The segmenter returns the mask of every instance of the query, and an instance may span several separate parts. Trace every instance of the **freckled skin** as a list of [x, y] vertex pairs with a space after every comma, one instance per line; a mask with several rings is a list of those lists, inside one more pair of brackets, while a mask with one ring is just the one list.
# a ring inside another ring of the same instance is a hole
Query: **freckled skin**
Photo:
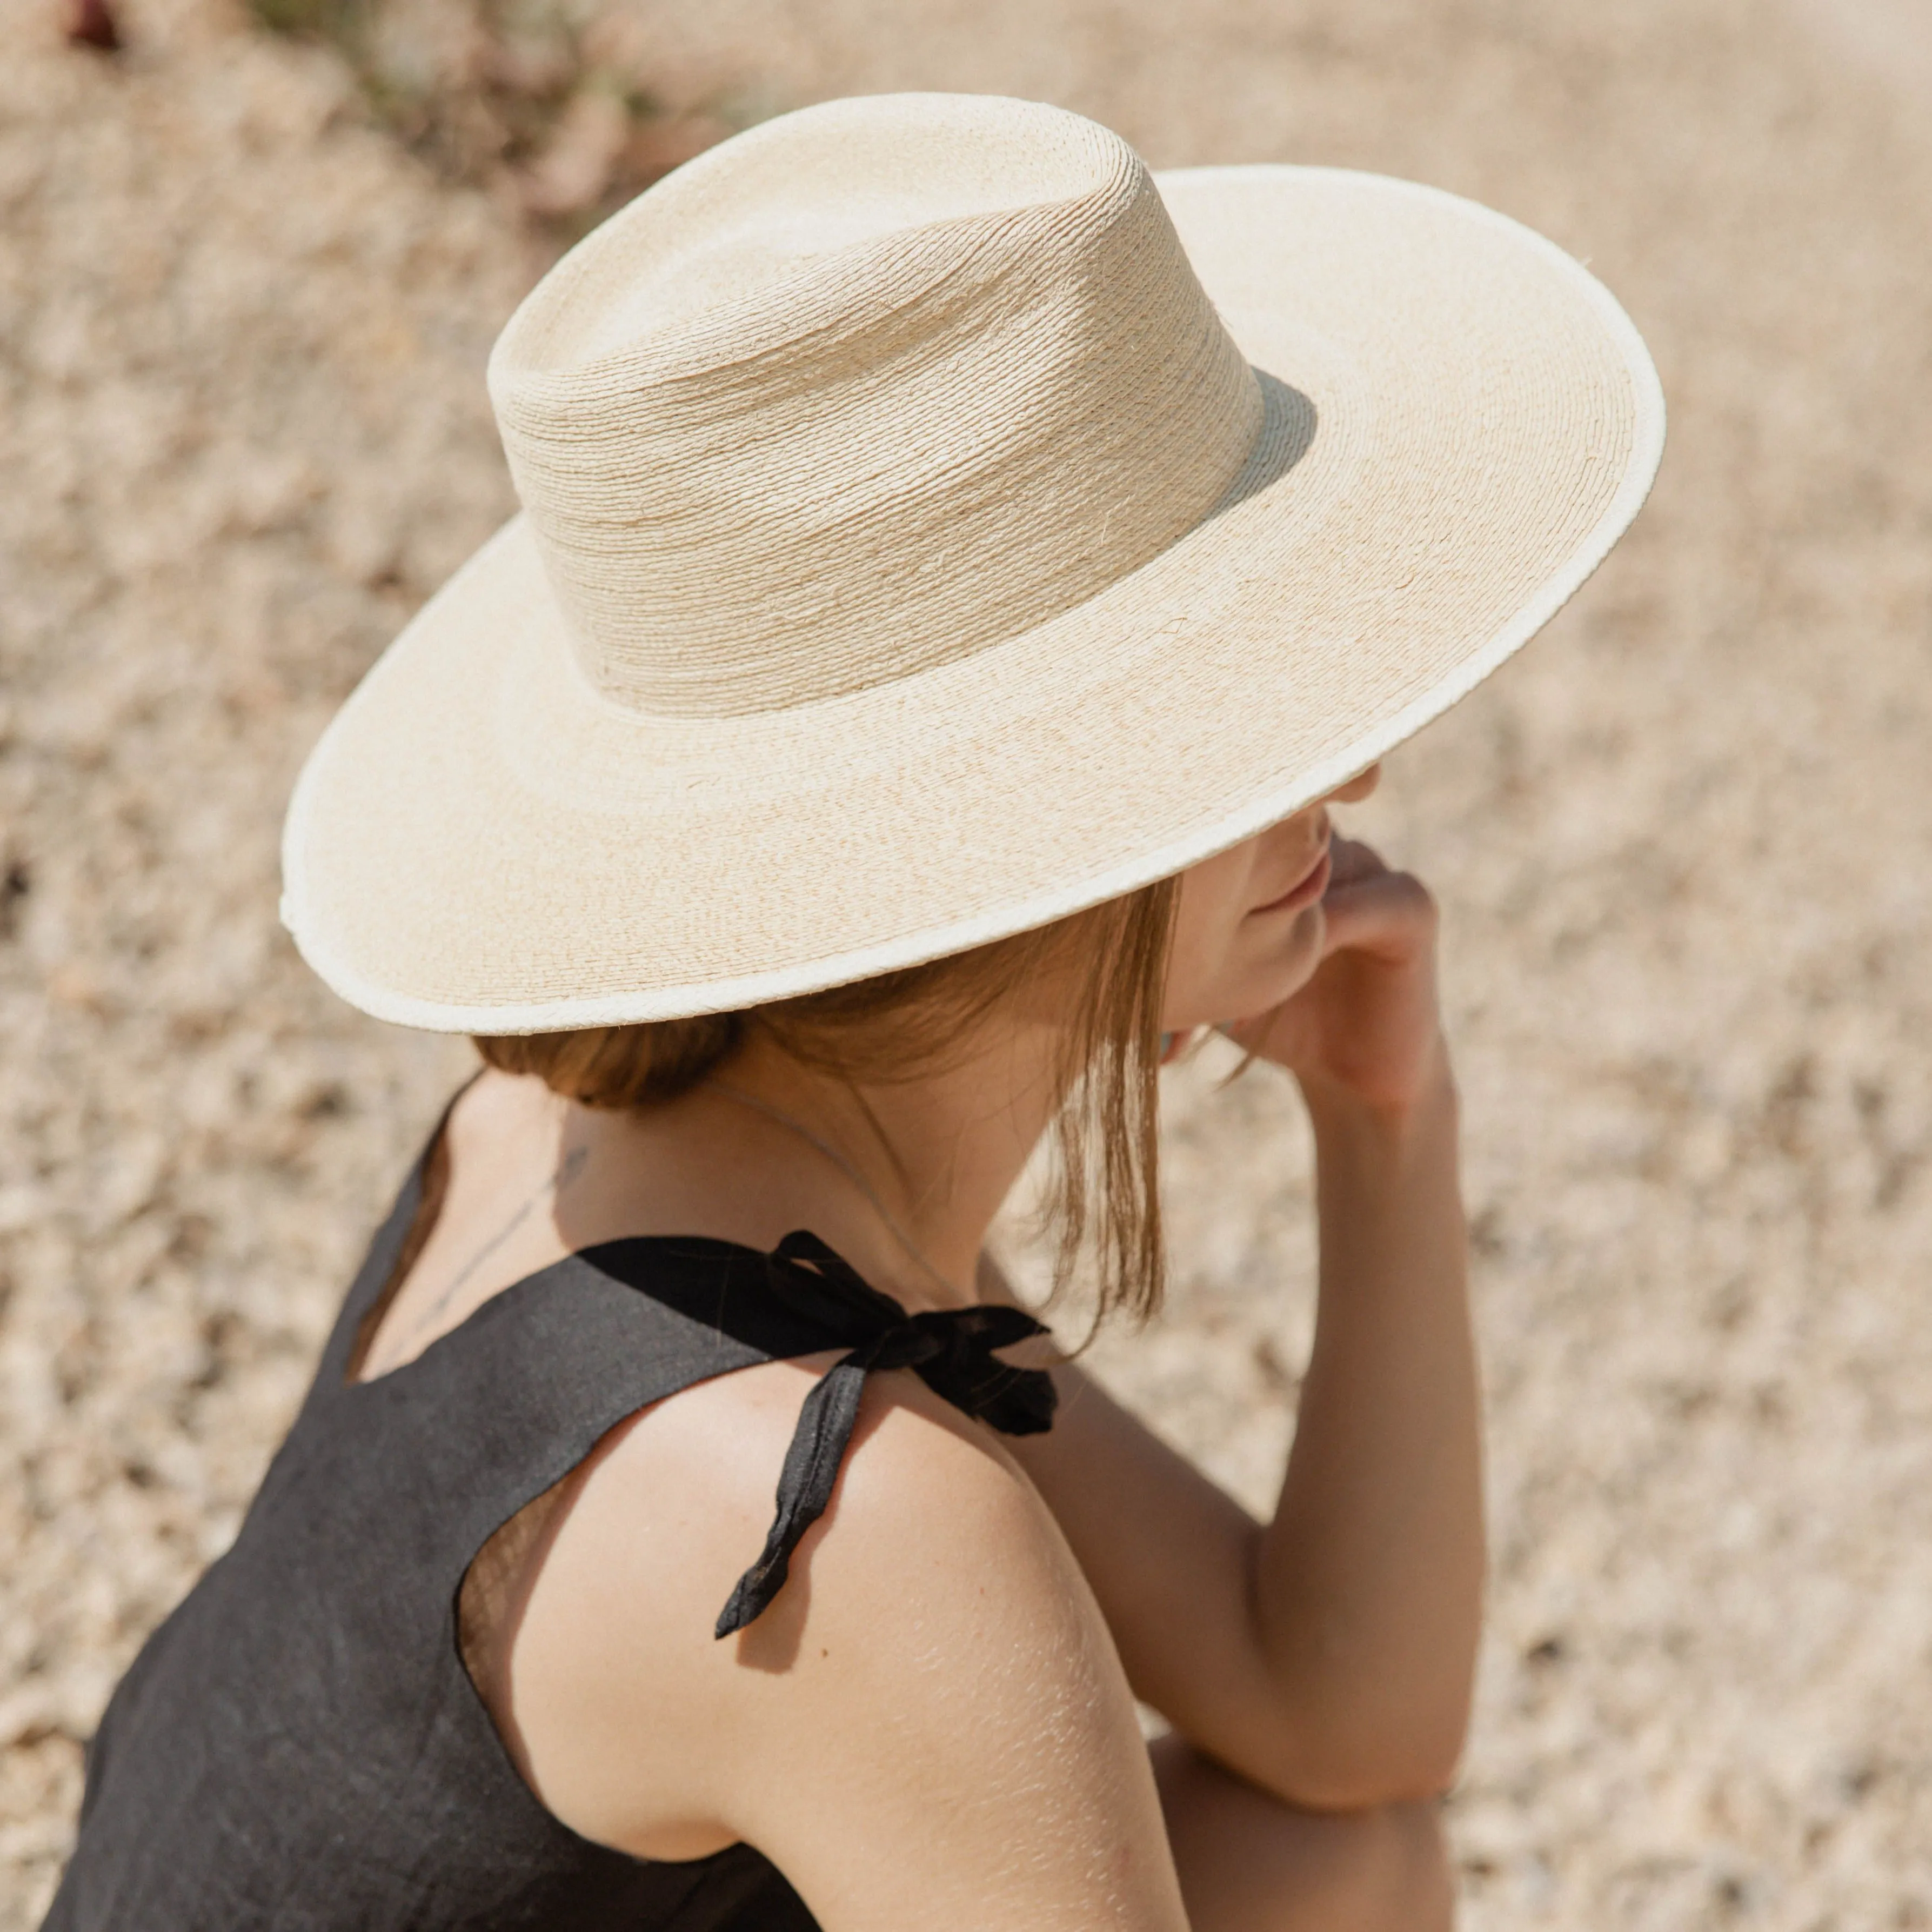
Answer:
[[[787, 1587], [764, 1617], [724, 1643], [710, 1636], [717, 1609], [762, 1538], [800, 1402], [832, 1356], [765, 1365], [688, 1390], [613, 1430], [493, 1581], [502, 1607], [477, 1664], [478, 1684], [521, 1772], [554, 1814], [586, 1835], [650, 1858], [690, 1858], [747, 1839], [778, 1862], [828, 1932], [1011, 1925], [1042, 1932], [1441, 1928], [1450, 1921], [1450, 1886], [1432, 1801], [1452, 1777], [1466, 1721], [1484, 1568], [1478, 1418], [1456, 1176], [1456, 1103], [1435, 1003], [1433, 908], [1420, 884], [1331, 832], [1328, 808], [1372, 789], [1376, 772], [1184, 875], [1162, 1020], [1178, 1035], [1214, 1023], [1298, 1080], [1316, 1133], [1322, 1250], [1318, 1329], [1277, 1510], [1257, 1523], [1067, 1364], [1055, 1366], [1062, 1409], [1050, 1435], [1010, 1441], [968, 1420], [906, 1372], [873, 1377], [832, 1506], [802, 1544]], [[993, 1015], [959, 1064], [919, 1079], [844, 1085], [753, 1043], [730, 1077], [839, 1150], [840, 1162], [772, 1119], [707, 1090], [643, 1117], [590, 1113], [526, 1081], [487, 1074], [452, 1115], [444, 1206], [370, 1348], [365, 1374], [394, 1366], [504, 1287], [574, 1248], [633, 1233], [706, 1233], [768, 1248], [792, 1227], [811, 1226], [874, 1282], [916, 1310], [1010, 1293], [982, 1252], [986, 1228], [1046, 1124], [1053, 1022], [1033, 1011]], [[1150, 1751], [1140, 1739], [1136, 1695], [1174, 1727]]]

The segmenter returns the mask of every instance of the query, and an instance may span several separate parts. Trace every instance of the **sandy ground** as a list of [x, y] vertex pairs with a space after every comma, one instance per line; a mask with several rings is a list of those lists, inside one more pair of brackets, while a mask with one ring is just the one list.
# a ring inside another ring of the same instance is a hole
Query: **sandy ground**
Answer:
[[[1922, 1312], [1932, 1237], [1932, 65], [1912, 1], [1745, 0], [1121, 0], [683, 2], [636, 9], [649, 58], [690, 91], [728, 80], [779, 105], [887, 85], [995, 88], [1056, 99], [1117, 124], [1157, 164], [1272, 158], [1370, 166], [1478, 195], [1544, 229], [1604, 274], [1653, 342], [1674, 412], [1671, 452], [1643, 523], [1546, 640], [1405, 754], [1358, 824], [1430, 879], [1444, 902], [1490, 1399], [1496, 1579], [1477, 1726], [1452, 1814], [1471, 1927], [1884, 1928], [1932, 1924], [1932, 1346]], [[10, 50], [0, 75], [0, 1435], [11, 1478], [0, 1487], [0, 1928], [35, 1923], [71, 1829], [82, 1740], [136, 1643], [226, 1539], [292, 1406], [357, 1248], [464, 1054], [350, 1014], [308, 977], [275, 927], [275, 836], [289, 780], [323, 718], [400, 621], [509, 506], [479, 378], [486, 346], [537, 259], [499, 202], [440, 184], [363, 121], [333, 56], [251, 36], [211, 0], [140, 0], [118, 60], [60, 46], [39, 7], [4, 0]], [[1102, 1345], [1105, 1372], [1250, 1501], [1263, 1504], [1288, 1435], [1309, 1312], [1306, 1145], [1289, 1095], [1264, 1078], [1217, 1094], [1207, 1066], [1174, 1076], [1169, 1173], [1179, 1287], [1162, 1327]]]

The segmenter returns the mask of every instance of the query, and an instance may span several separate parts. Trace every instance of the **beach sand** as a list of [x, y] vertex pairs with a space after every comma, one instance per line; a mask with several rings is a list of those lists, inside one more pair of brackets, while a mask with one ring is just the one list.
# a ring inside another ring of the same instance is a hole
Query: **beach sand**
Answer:
[[[1478, 196], [1545, 230], [1606, 278], [1652, 344], [1672, 410], [1664, 474], [1639, 526], [1544, 640], [1391, 764], [1383, 795], [1346, 821], [1430, 881], [1442, 904], [1490, 1421], [1494, 1581], [1475, 1727], [1450, 1815], [1470, 1927], [1894, 1928], [1932, 1916], [1932, 70], [1919, 8], [1808, 0], [974, 0], [974, 4], [688, 0], [635, 10], [648, 61], [689, 96], [728, 86], [772, 108], [880, 86], [992, 88], [1052, 98], [1116, 125], [1156, 165], [1271, 158], [1375, 168]], [[334, 55], [262, 36], [212, 0], [128, 0], [121, 56], [62, 45], [48, 10], [13, 0], [0, 119], [0, 1929], [37, 1923], [72, 1830], [83, 1741], [134, 1648], [234, 1532], [366, 1236], [467, 1052], [362, 1021], [310, 978], [276, 926], [276, 836], [289, 782], [322, 721], [400, 622], [511, 507], [480, 379], [488, 342], [543, 257], [503, 199], [440, 180], [370, 122]], [[1166, 1169], [1178, 1285], [1165, 1322], [1098, 1345], [1108, 1378], [1257, 1508], [1279, 1471], [1310, 1317], [1306, 1137], [1286, 1084], [1262, 1070], [1220, 1092], [1211, 1058], [1172, 1075]]]

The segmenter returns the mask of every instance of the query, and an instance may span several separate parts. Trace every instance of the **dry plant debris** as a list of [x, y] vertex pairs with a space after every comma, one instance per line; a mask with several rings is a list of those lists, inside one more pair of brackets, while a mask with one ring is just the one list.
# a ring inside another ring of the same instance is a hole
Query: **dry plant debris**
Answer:
[[375, 118], [448, 180], [500, 189], [556, 241], [572, 240], [663, 175], [754, 118], [757, 111], [743, 91], [710, 86], [675, 94], [649, 78], [649, 45], [623, 12], [574, 0], [250, 0], [255, 17], [274, 32], [330, 46], [346, 62]]

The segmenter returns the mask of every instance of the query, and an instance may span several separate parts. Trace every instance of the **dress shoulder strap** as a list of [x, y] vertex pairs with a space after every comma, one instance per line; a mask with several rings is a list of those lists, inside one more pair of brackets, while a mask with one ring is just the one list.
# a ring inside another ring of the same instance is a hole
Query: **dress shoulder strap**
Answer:
[[754, 1622], [782, 1588], [796, 1544], [827, 1506], [856, 1423], [865, 1379], [872, 1372], [909, 1367], [947, 1402], [1002, 1432], [1018, 1436], [1050, 1428], [1057, 1396], [1049, 1375], [1002, 1362], [994, 1352], [1048, 1331], [1022, 1310], [982, 1304], [914, 1314], [873, 1288], [820, 1239], [799, 1230], [769, 1252], [712, 1238], [652, 1236], [618, 1240], [584, 1250], [504, 1290], [407, 1364], [345, 1393], [394, 1430], [404, 1408], [418, 1416], [464, 1413], [472, 1420], [468, 1432], [434, 1432], [418, 1442], [430, 1492], [464, 1498], [444, 1544], [464, 1562], [516, 1508], [562, 1478], [602, 1434], [638, 1409], [711, 1378], [758, 1363], [839, 1349], [844, 1352], [807, 1396], [778, 1480], [776, 1512], [765, 1544], [722, 1610], [714, 1633], [721, 1639]]
[[406, 1176], [388, 1211], [372, 1237], [325, 1346], [310, 1398], [344, 1384], [364, 1318], [394, 1277], [422, 1204], [428, 1172], [442, 1130], [440, 1120]]
[[[978, 1304], [910, 1315], [898, 1301], [871, 1287], [829, 1246], [806, 1231], [794, 1231], [769, 1254], [721, 1243], [703, 1244], [739, 1276], [742, 1292], [734, 1312], [749, 1317], [768, 1355], [796, 1355], [836, 1345], [848, 1351], [807, 1395], [778, 1479], [776, 1513], [762, 1552], [741, 1578], [718, 1617], [714, 1634], [721, 1640], [755, 1621], [782, 1588], [796, 1544], [827, 1506], [855, 1425], [866, 1377], [874, 1371], [910, 1367], [947, 1402], [1005, 1433], [1023, 1436], [1050, 1428], [1058, 1396], [1049, 1375], [1001, 1362], [994, 1352], [1047, 1332], [1036, 1320], [1015, 1307]], [[638, 1285], [660, 1301], [675, 1296], [675, 1276], [653, 1268]], [[715, 1316], [722, 1326], [730, 1299], [722, 1283]]]
[[324, 1350], [310, 1395], [340, 1388], [346, 1382], [364, 1331], [372, 1312], [406, 1263], [412, 1234], [418, 1233], [427, 1196], [437, 1180], [444, 1133], [455, 1106], [484, 1072], [480, 1067], [451, 1093], [406, 1174], [387, 1215], [375, 1232], [341, 1306]]
[[[765, 1544], [721, 1611], [714, 1633], [721, 1639], [754, 1622], [782, 1589], [797, 1543], [827, 1507], [855, 1426], [866, 1378], [874, 1371], [911, 1368], [944, 1400], [1004, 1433], [1027, 1434], [1050, 1428], [1056, 1399], [1050, 1376], [1000, 1361], [996, 1352], [1048, 1331], [1022, 1310], [984, 1304], [914, 1314], [873, 1287], [815, 1234], [796, 1230], [770, 1252], [707, 1237], [635, 1236], [584, 1249], [500, 1292], [409, 1362], [368, 1382], [347, 1379], [358, 1337], [396, 1270], [422, 1206], [440, 1136], [459, 1089], [410, 1170], [346, 1298], [288, 1450], [340, 1434], [408, 1450], [423, 1495], [458, 1503], [420, 1542], [462, 1566], [514, 1510], [568, 1474], [602, 1435], [642, 1407], [737, 1368], [838, 1348], [844, 1353], [807, 1396], [778, 1480], [774, 1516]], [[436, 1417], [466, 1418], [455, 1429], [425, 1426]]]

